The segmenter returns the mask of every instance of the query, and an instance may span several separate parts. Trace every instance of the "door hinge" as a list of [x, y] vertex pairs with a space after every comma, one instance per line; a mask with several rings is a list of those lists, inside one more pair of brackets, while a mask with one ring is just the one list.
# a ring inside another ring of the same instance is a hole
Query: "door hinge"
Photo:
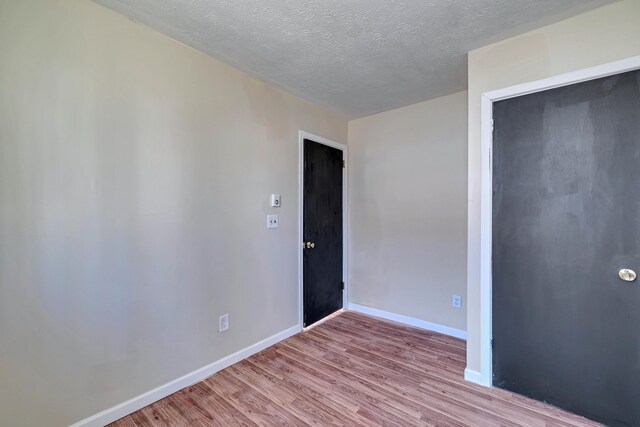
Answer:
[[490, 347], [493, 351], [494, 345], [494, 339], [491, 339], [490, 342]]
[[345, 283], [343, 282], [341, 282], [341, 290], [344, 290], [345, 288]]
[[345, 168], [346, 166], [345, 162], [346, 161], [342, 160], [342, 167]]

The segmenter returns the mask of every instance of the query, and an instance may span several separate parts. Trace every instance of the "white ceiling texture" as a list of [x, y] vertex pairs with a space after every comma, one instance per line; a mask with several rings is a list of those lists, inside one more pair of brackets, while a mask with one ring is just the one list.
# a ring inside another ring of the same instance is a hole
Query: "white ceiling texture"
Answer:
[[354, 118], [411, 104], [466, 89], [467, 83], [466, 53], [470, 50], [583, 12], [610, 2], [606, 0], [268, 0], [96, 0], [97, 2], [122, 13], [175, 39], [267, 82], [349, 118]]

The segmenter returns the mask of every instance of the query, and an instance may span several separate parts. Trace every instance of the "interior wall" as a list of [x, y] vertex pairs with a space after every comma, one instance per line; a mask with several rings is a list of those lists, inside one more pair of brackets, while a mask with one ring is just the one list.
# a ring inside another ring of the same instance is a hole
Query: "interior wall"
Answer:
[[530, 32], [470, 52], [468, 60], [469, 78], [468, 94], [469, 98], [468, 178], [469, 182], [468, 229], [467, 294], [468, 298], [467, 317], [467, 361], [469, 370], [480, 372], [481, 363], [480, 251], [480, 189], [481, 171], [480, 148], [481, 139], [480, 102], [482, 93], [586, 68], [634, 56], [640, 55], [640, 2], [636, 0], [624, 0]]
[[[467, 92], [460, 92], [455, 94], [359, 119], [349, 122], [349, 207], [350, 211], [349, 262], [349, 298], [351, 302], [462, 330], [466, 329], [466, 285], [467, 107]], [[462, 296], [463, 309], [451, 308], [452, 293]]]
[[[0, 1], [0, 350], [0, 424], [16, 426], [64, 426], [109, 408], [298, 324], [297, 236], [298, 131], [302, 129], [346, 144], [347, 120], [272, 87], [87, 0]], [[280, 229], [266, 230], [266, 213], [280, 214]], [[230, 313], [230, 331], [217, 333], [218, 316]], [[282, 208], [272, 209], [269, 203], [270, 193], [282, 194]]]

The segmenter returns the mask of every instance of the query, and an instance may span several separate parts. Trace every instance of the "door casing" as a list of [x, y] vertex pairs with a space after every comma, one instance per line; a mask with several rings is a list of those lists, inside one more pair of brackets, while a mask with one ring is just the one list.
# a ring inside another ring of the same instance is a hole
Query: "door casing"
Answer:
[[[299, 329], [303, 330], [304, 313], [303, 290], [304, 283], [303, 258], [303, 253], [302, 244], [304, 236], [303, 232], [304, 194], [304, 140], [307, 139], [323, 145], [338, 149], [342, 151], [345, 165], [348, 165], [348, 146], [301, 130], [299, 132], [299, 173], [298, 196], [299, 203], [298, 224], [298, 239], [297, 243], [298, 261], [298, 295]], [[348, 305], [349, 286], [348, 281], [348, 235], [349, 219], [348, 214], [347, 175], [347, 167], [343, 167], [343, 198], [342, 202], [343, 210], [343, 271], [342, 273], [344, 285], [343, 296], [343, 306], [345, 309]]]
[[601, 65], [540, 80], [481, 94], [481, 183], [480, 206], [481, 214], [480, 225], [480, 310], [481, 316], [480, 331], [481, 370], [478, 372], [465, 368], [465, 379], [472, 382], [488, 387], [492, 386], [493, 366], [491, 342], [492, 338], [492, 249], [493, 175], [492, 158], [493, 136], [493, 102], [569, 85], [595, 79], [640, 69], [640, 55], [630, 58]]

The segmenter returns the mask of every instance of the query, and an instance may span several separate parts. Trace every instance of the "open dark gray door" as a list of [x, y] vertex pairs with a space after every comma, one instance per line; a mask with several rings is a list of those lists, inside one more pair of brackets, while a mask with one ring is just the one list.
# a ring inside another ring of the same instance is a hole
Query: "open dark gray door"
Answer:
[[494, 103], [493, 192], [493, 360], [494, 384], [556, 405], [610, 425], [619, 426], [640, 426], [640, 281], [631, 281], [631, 272], [619, 274], [622, 269], [640, 270], [640, 72], [635, 71]]
[[305, 139], [304, 143], [303, 236], [304, 241], [303, 258], [303, 275], [304, 325], [307, 326], [342, 308], [343, 300], [343, 151]]

